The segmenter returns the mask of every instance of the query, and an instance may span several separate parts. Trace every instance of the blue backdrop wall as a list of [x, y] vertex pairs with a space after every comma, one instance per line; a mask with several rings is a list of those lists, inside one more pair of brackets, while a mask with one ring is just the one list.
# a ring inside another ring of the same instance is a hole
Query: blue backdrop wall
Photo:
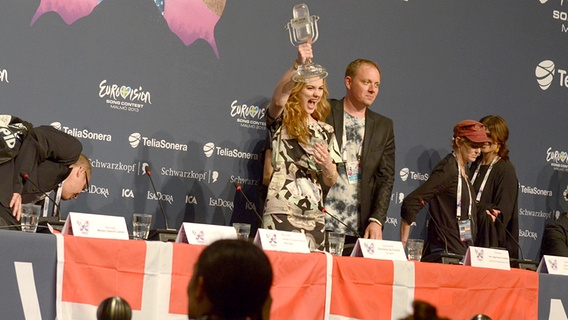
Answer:
[[[154, 227], [164, 227], [156, 197], [161, 197], [171, 226], [178, 228], [183, 221], [224, 224], [236, 219], [256, 223], [254, 211], [261, 204], [247, 205], [232, 183], [239, 182], [248, 196], [255, 202], [261, 175], [261, 150], [265, 136], [265, 106], [279, 77], [292, 64], [296, 54], [284, 26], [291, 18], [295, 1], [225, 0], [29, 0], [4, 2], [0, 11], [0, 113], [14, 114], [37, 125], [50, 124], [79, 138], [95, 169], [88, 194], [63, 204], [63, 214], [73, 211], [125, 216], [128, 224], [134, 211], [154, 214]], [[568, 4], [561, 0], [498, 1], [368, 0], [354, 1], [330, 0], [306, 2], [312, 14], [319, 15], [320, 38], [314, 45], [315, 61], [329, 69], [328, 85], [332, 97], [344, 96], [343, 75], [347, 63], [361, 56], [379, 62], [383, 76], [379, 97], [371, 109], [394, 119], [397, 150], [396, 178], [384, 238], [398, 241], [401, 199], [426, 179], [434, 165], [449, 152], [453, 125], [465, 118], [478, 119], [491, 113], [503, 116], [511, 127], [510, 148], [520, 183], [520, 242], [528, 258], [537, 259], [544, 224], [568, 208], [568, 137], [566, 103], [568, 95]], [[155, 194], [141, 167], [150, 165], [159, 194]], [[421, 214], [411, 236], [418, 237], [422, 232], [425, 214]]]

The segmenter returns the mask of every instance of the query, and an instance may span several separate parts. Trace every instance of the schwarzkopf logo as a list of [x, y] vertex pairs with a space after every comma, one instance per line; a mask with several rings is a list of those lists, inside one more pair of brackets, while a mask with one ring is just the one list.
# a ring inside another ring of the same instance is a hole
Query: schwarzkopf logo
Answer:
[[535, 74], [537, 81], [539, 85], [542, 90], [547, 90], [553, 82], [555, 70], [555, 65], [553, 61], [549, 60], [544, 60], [538, 64], [535, 70]]

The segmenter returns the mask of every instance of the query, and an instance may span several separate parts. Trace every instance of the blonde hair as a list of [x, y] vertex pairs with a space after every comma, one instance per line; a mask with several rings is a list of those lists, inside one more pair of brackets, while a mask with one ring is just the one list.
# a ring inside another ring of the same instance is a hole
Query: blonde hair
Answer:
[[89, 178], [89, 181], [92, 174], [92, 167], [91, 163], [89, 159], [86, 155], [82, 154], [81, 153], [77, 161], [75, 162], [73, 166], [82, 167], [84, 167]]
[[[283, 125], [289, 134], [301, 143], [307, 144], [309, 141], [310, 134], [306, 120], [308, 116], [308, 114], [302, 106], [298, 97], [299, 92], [305, 87], [306, 83], [304, 82], [297, 82], [291, 92], [285, 106], [285, 112], [283, 116]], [[329, 93], [327, 89], [326, 80], [323, 78], [323, 92], [319, 102], [318, 102], [315, 110], [312, 115], [313, 118], [319, 121], [325, 121], [330, 111], [330, 105], [327, 99]]]

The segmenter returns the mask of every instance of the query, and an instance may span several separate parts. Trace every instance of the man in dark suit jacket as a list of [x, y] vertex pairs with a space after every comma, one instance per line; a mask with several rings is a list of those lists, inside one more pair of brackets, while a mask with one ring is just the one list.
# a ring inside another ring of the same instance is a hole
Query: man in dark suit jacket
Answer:
[[543, 235], [541, 246], [541, 255], [548, 255], [568, 257], [568, 213], [563, 213], [559, 218], [548, 223], [545, 228]]
[[56, 129], [50, 126], [40, 126], [30, 129], [26, 137], [22, 142], [15, 158], [0, 165], [0, 174], [4, 177], [0, 183], [0, 219], [5, 223], [11, 225], [19, 224], [22, 203], [37, 203], [45, 198], [44, 192], [49, 192], [55, 189], [61, 184], [61, 200], [74, 199], [86, 188], [91, 177], [92, 169], [91, 163], [85, 155], [81, 154], [82, 146], [79, 140], [74, 137]]
[[[369, 109], [378, 95], [381, 75], [378, 65], [372, 61], [358, 58], [347, 66], [344, 79], [346, 94], [342, 100], [330, 100], [331, 109], [326, 121], [334, 127], [334, 132], [342, 154], [343, 163], [338, 165], [338, 177], [336, 182], [325, 194], [325, 209], [330, 215], [326, 217], [326, 230], [344, 233], [350, 236], [362, 236], [366, 238], [382, 240], [382, 232], [386, 219], [394, 181], [395, 157], [395, 147], [393, 121]], [[312, 59], [313, 55], [310, 43], [308, 48], [298, 51], [301, 60]], [[354, 241], [353, 237], [346, 237], [346, 244]], [[343, 255], [351, 253], [345, 248]]]
[[[340, 175], [336, 183], [328, 192], [325, 204], [328, 211], [349, 225], [365, 238], [382, 239], [382, 232], [386, 219], [394, 181], [395, 157], [395, 146], [393, 124], [392, 120], [369, 109], [378, 95], [381, 76], [379, 66], [375, 63], [368, 60], [359, 59], [350, 63], [346, 70], [345, 76], [346, 96], [340, 100], [330, 100], [331, 110], [326, 121], [335, 128], [335, 134], [342, 152], [344, 162], [338, 169]], [[335, 229], [353, 235], [350, 231], [343, 228], [335, 219], [327, 218], [326, 229]]]

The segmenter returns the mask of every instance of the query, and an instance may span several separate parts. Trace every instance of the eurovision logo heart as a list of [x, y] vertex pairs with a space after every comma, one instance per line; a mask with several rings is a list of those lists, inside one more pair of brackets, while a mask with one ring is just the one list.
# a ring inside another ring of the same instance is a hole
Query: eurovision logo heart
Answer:
[[568, 157], [568, 153], [566, 152], [561, 152], [560, 158], [563, 163]]
[[251, 106], [250, 109], [250, 115], [254, 118], [259, 112], [259, 107], [257, 106]]
[[120, 95], [123, 97], [121, 98], [125, 98], [130, 94], [131, 90], [131, 87], [122, 86], [120, 90]]

